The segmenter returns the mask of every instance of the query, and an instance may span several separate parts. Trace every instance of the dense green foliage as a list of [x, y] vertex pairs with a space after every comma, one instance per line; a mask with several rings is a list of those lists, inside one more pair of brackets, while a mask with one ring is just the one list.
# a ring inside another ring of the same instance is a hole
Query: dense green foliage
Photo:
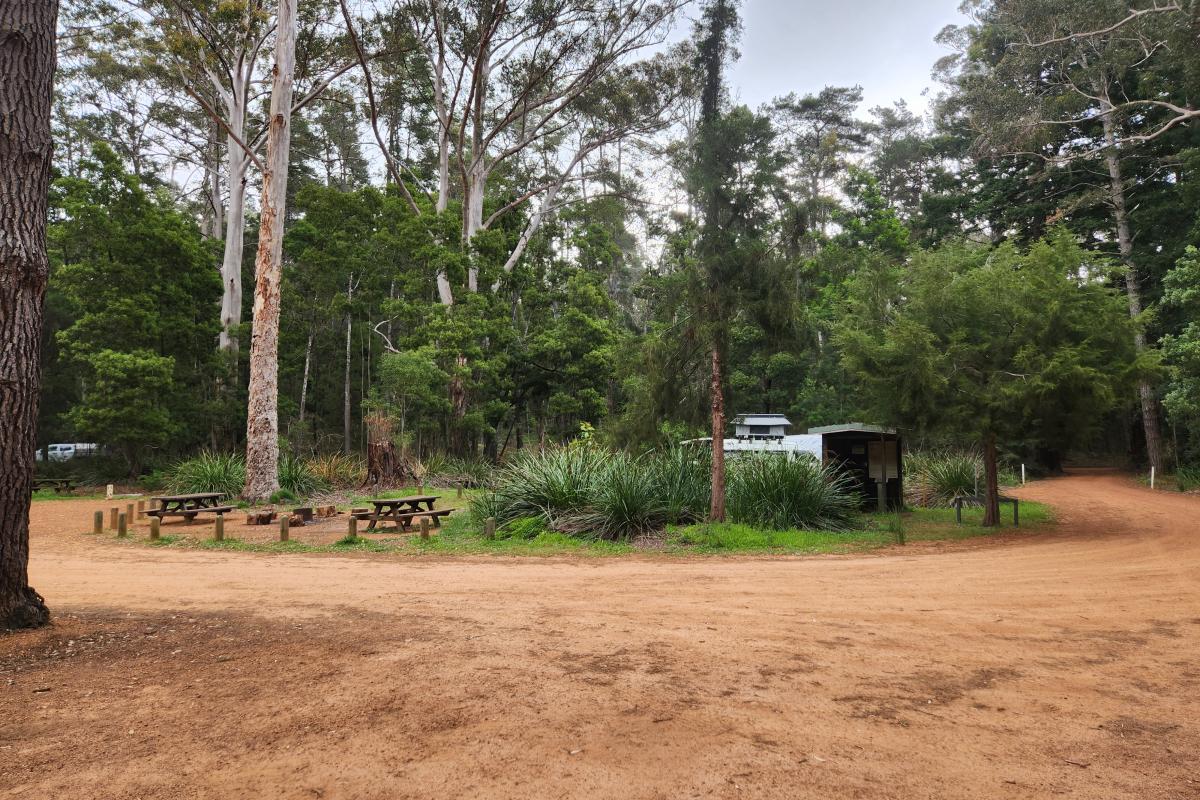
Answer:
[[[709, 508], [709, 461], [706, 451], [692, 447], [678, 447], [638, 456], [609, 452], [595, 446], [579, 445], [536, 453], [521, 453], [497, 473], [495, 490], [473, 498], [472, 510], [476, 523], [493, 516], [509, 535], [533, 535], [543, 530], [623, 540], [661, 530], [667, 526], [696, 522], [704, 518]], [[767, 528], [839, 530], [847, 528], [858, 513], [860, 499], [851, 479], [832, 468], [823, 468], [811, 459], [772, 456], [733, 458], [729, 463], [729, 508], [733, 521]]]
[[[864, 110], [858, 86], [787, 95], [757, 110], [737, 105], [697, 67], [731, 56], [731, 35], [707, 36], [719, 17], [734, 28], [736, 3], [706, 3], [693, 40], [607, 77], [583, 96], [569, 130], [585, 134], [654, 100], [649, 84], [678, 89], [677, 104], [592, 150], [548, 199], [546, 165], [572, 145], [565, 133], [514, 154], [488, 177], [481, 230], [466, 236], [466, 176], [455, 174], [438, 211], [438, 133], [423, 47], [409, 38], [407, 20], [382, 16], [371, 37], [382, 134], [407, 171], [380, 181], [362, 78], [352, 69], [296, 114], [286, 238], [280, 350], [280, 425], [287, 451], [305, 459], [342, 451], [347, 460], [310, 461], [319, 486], [356, 486], [371, 412], [389, 417], [399, 451], [428, 482], [487, 484], [490, 464], [502, 460], [497, 516], [624, 535], [704, 513], [691, 465], [676, 461], [675, 488], [666, 488], [668, 455], [640, 455], [708, 432], [712, 348], [721, 350], [727, 411], [787, 413], [798, 429], [856, 419], [898, 425], [920, 447], [977, 447], [993, 436], [1001, 454], [1053, 471], [1080, 450], [1127, 464], [1146, 459], [1136, 387], [1149, 385], [1152, 412], [1162, 399], [1167, 443], [1180, 463], [1200, 461], [1200, 265], [1190, 246], [1200, 245], [1200, 128], [1195, 119], [1168, 126], [1168, 106], [1195, 108], [1200, 79], [1188, 17], [1168, 10], [1146, 15], [1108, 35], [1043, 48], [1012, 45], [1105, 28], [1125, 18], [1128, 4], [1114, 0], [980, 0], [967, 4], [971, 22], [942, 34], [956, 54], [937, 66], [946, 89], [924, 119], [902, 104]], [[236, 452], [245, 433], [245, 356], [216, 350], [224, 231], [194, 179], [175, 178], [161, 152], [193, 153], [197, 175], [220, 173], [223, 137], [156, 59], [165, 54], [151, 30], [116, 25], [70, 54], [57, 121], [60, 143], [50, 231], [52, 265], [41, 442], [97, 440], [121, 451], [131, 471], [175, 462], [202, 449]], [[1118, 158], [1131, 237], [1122, 247], [1104, 155]], [[167, 100], [150, 110], [104, 106], [122, 86], [151, 87]], [[312, 64], [337, 57], [344, 42], [313, 23]], [[623, 455], [603, 464], [566, 445], [582, 433]], [[1114, 86], [1130, 105], [1105, 109], [1074, 89]], [[251, 287], [255, 218], [246, 219], [245, 284]], [[527, 471], [528, 493], [505, 498], [512, 471]], [[701, 127], [690, 115], [707, 90], [714, 114]], [[517, 67], [496, 74], [498, 97], [513, 89]], [[454, 174], [470, 142], [448, 144]], [[1073, 60], [1076, 47], [1091, 47], [1099, 62]], [[1129, 288], [1140, 290], [1141, 313], [1130, 315]], [[497, 150], [520, 142], [510, 130], [495, 140]], [[453, 291], [453, 305], [439, 295], [439, 274]], [[1143, 39], [1167, 44], [1138, 54]], [[553, 455], [527, 456], [536, 443]]]

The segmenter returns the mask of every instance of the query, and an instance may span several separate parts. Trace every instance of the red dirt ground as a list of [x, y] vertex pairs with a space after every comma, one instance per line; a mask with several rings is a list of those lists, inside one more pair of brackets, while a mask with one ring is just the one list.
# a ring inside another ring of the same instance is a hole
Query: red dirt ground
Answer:
[[56, 613], [52, 629], [0, 637], [0, 798], [1029, 798], [1200, 798], [1200, 498], [1152, 492], [1114, 474], [1089, 474], [1037, 483], [1021, 495], [1054, 504], [1063, 523], [1054, 534], [940, 548], [827, 558], [420, 559], [391, 556], [272, 555], [119, 546], [75, 533], [95, 502], [61, 501], [35, 504], [32, 579]]

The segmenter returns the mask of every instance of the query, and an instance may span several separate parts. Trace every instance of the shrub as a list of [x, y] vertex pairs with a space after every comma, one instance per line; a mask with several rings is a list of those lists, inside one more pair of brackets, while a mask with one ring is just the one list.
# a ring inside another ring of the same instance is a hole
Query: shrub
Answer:
[[1178, 469], [1176, 475], [1178, 489], [1182, 492], [1190, 492], [1200, 488], [1200, 466], [1183, 466]]
[[645, 534], [664, 527], [669, 518], [665, 494], [657, 480], [657, 470], [652, 457], [633, 458], [621, 452], [608, 457], [606, 463], [592, 474], [592, 484], [588, 488], [584, 502], [578, 507], [551, 519], [554, 528], [563, 532], [588, 535], [606, 539], [620, 539]]
[[466, 488], [484, 488], [492, 486], [497, 467], [485, 458], [460, 458], [434, 455], [423, 466], [423, 476], [428, 485], [445, 488], [455, 487], [461, 484]]
[[187, 493], [218, 492], [231, 496], [240, 495], [244, 488], [246, 479], [244, 458], [239, 454], [205, 451], [194, 457], [179, 462], [167, 470], [165, 483], [170, 492], [183, 494]]
[[298, 499], [294, 494], [286, 489], [280, 489], [272, 494], [269, 499], [270, 503], [275, 505], [294, 502]]
[[306, 460], [305, 465], [309, 473], [321, 484], [334, 489], [351, 489], [360, 487], [366, 482], [366, 463], [359, 455], [349, 455], [339, 452], [314, 457]]
[[494, 493], [493, 505], [496, 519], [503, 524], [522, 517], [540, 517], [550, 523], [556, 518], [581, 509], [587, 505], [598, 474], [604, 469], [609, 454], [590, 447], [550, 449], [544, 453], [528, 452], [519, 454], [496, 474], [497, 488]]
[[738, 523], [779, 530], [846, 530], [857, 516], [860, 500], [851, 477], [832, 467], [823, 467], [812, 457], [771, 454], [753, 454], [730, 460], [727, 486], [730, 517]]
[[915, 451], [907, 454], [904, 459], [904, 483], [906, 504], [919, 507], [950, 507], [956, 498], [974, 495], [976, 491], [977, 477], [982, 492], [984, 469], [983, 458], [979, 453], [971, 451]]
[[320, 491], [328, 489], [330, 485], [310, 469], [307, 463], [298, 457], [286, 453], [280, 456], [279, 467], [279, 480], [280, 488], [290, 493], [293, 499], [300, 497], [308, 497]]
[[675, 445], [651, 458], [648, 465], [652, 470], [656, 491], [661, 498], [669, 524], [687, 524], [703, 520], [709, 511], [711, 500], [711, 450]]

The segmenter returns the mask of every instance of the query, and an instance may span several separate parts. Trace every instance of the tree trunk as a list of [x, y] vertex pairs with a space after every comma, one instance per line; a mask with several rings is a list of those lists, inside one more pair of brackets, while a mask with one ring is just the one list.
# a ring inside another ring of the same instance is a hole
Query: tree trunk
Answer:
[[259, 239], [255, 269], [256, 279], [251, 348], [249, 398], [247, 417], [246, 498], [252, 501], [264, 500], [278, 490], [278, 351], [282, 244], [286, 202], [290, 139], [290, 124], [295, 58], [296, 24], [296, 0], [279, 0], [273, 77]]
[[[1133, 254], [1133, 240], [1129, 221], [1120, 156], [1115, 144], [1116, 137], [1115, 124], [1110, 113], [1102, 117], [1106, 144], [1105, 161], [1110, 180], [1110, 192], [1121, 260], [1125, 266], [1126, 290], [1130, 315], [1135, 318], [1143, 312], [1139, 277]], [[1137, 385], [1148, 460], [1161, 474], [1164, 466], [1162, 454], [1162, 440], [1157, 399], [1153, 388], [1146, 379], [1142, 377]], [[1147, 348], [1145, 333], [1139, 327], [1135, 334], [1135, 347], [1139, 354]]]
[[984, 527], [994, 527], [1000, 525], [998, 474], [996, 440], [995, 434], [988, 434], [985, 438], [984, 450], [985, 480], [984, 518], [982, 523]]
[[711, 502], [709, 518], [710, 522], [724, 522], [726, 518], [724, 438], [725, 424], [725, 413], [722, 380], [722, 361], [719, 347], [713, 347], [711, 354], [712, 365], [711, 386], [712, 444]]
[[348, 284], [348, 307], [345, 316], [345, 343], [344, 366], [343, 426], [343, 449], [346, 454], [350, 454], [352, 450], [351, 409], [351, 356], [352, 334], [352, 316], [349, 305], [352, 301], [354, 289], [352, 275]]
[[312, 348], [314, 336], [314, 332], [310, 329], [306, 342], [305, 355], [301, 390], [299, 402], [299, 422], [304, 423], [306, 412], [306, 401], [310, 372]]
[[0, 171], [0, 424], [0, 629], [39, 627], [49, 622], [49, 612], [41, 596], [28, 584], [29, 518], [41, 377], [40, 370], [43, 315], [49, 268], [46, 246], [47, 200], [52, 153], [51, 116], [55, 57], [57, 2], [0, 2]]
[[[242, 268], [245, 225], [245, 199], [248, 158], [232, 135], [226, 138], [226, 188], [229, 194], [225, 225], [225, 238], [221, 272], [223, 291], [221, 307], [221, 330], [219, 344], [221, 350], [234, 354], [238, 351], [237, 328], [241, 325], [242, 303]], [[245, 86], [235, 87], [233, 100], [228, 110], [230, 129], [245, 140]]]

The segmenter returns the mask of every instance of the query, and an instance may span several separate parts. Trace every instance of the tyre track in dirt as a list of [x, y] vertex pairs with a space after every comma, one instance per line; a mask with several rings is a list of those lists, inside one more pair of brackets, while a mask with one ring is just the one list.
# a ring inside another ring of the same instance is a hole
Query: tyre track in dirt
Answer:
[[540, 559], [293, 556], [122, 547], [72, 532], [88, 509], [72, 501], [35, 504], [32, 579], [57, 614], [55, 628], [0, 638], [0, 797], [173, 798], [693, 797], [858, 798], [1200, 798], [1200, 498], [1148, 491], [1116, 473], [1091, 473], [1035, 483], [1020, 495], [1053, 504], [1062, 525], [1052, 534], [836, 558]]

